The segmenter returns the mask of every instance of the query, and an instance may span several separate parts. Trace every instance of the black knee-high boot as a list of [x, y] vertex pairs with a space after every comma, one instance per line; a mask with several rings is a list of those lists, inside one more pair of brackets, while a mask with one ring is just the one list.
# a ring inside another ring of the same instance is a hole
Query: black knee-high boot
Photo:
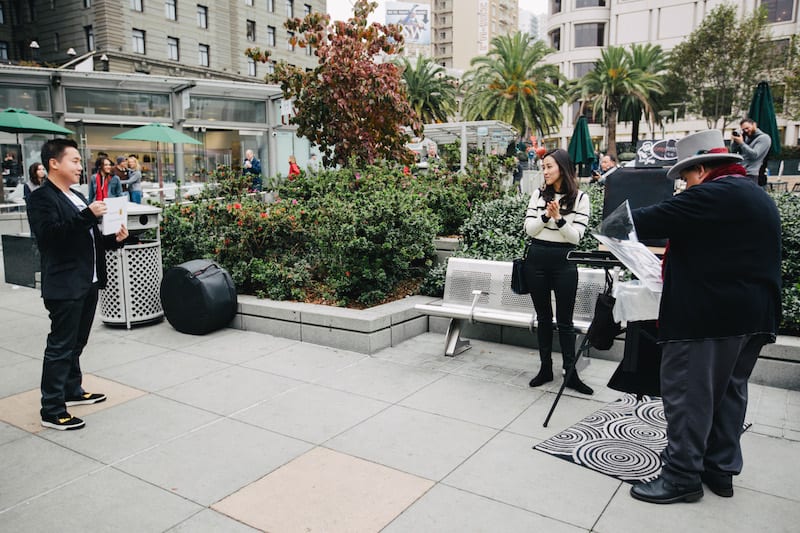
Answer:
[[575, 350], [576, 340], [575, 328], [571, 325], [558, 325], [559, 331], [559, 339], [561, 347], [563, 362], [563, 367], [567, 376], [566, 386], [583, 394], [590, 395], [594, 393], [593, 389], [581, 381], [575, 368], [570, 377], [570, 370], [576, 365], [576, 354]]
[[552, 353], [553, 335], [552, 322], [548, 320], [547, 322], [539, 322], [537, 326], [537, 335], [541, 365], [538, 373], [529, 383], [529, 387], [537, 387], [553, 380], [552, 363]]

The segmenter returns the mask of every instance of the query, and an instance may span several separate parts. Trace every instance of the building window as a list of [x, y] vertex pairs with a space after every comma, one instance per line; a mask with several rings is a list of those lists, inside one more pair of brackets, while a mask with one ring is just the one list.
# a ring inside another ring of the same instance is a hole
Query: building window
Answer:
[[287, 50], [291, 51], [295, 51], [294, 36], [295, 36], [294, 32], [288, 31], [287, 34]]
[[561, 12], [561, 0], [551, 0], [550, 5], [550, 14], [557, 14]]
[[94, 50], [94, 41], [93, 26], [89, 25], [84, 27], [85, 38], [87, 47], [87, 50]]
[[549, 33], [550, 47], [557, 51], [560, 51], [560, 42], [561, 34], [560, 29], [555, 29]]
[[57, 52], [60, 50], [60, 35], [57, 31], [54, 34], [54, 51]]
[[246, 20], [246, 37], [248, 41], [256, 41], [256, 25], [255, 21], [251, 20]]
[[247, 59], [248, 67], [248, 75], [254, 77], [256, 76], [256, 64], [254, 59], [250, 58]]
[[130, 8], [135, 11], [142, 12], [143, 12], [143, 0], [130, 0]]
[[573, 75], [575, 79], [580, 79], [588, 73], [594, 70], [595, 66], [595, 62], [582, 62], [578, 63], [573, 63]]
[[5, 24], [5, 11], [4, 4], [0, 3], [0, 24]]
[[605, 25], [602, 23], [587, 23], [583, 24], [575, 24], [575, 48], [584, 47], [604, 46], [604, 29]]
[[274, 13], [275, 9], [275, 1], [273, 0], [267, 0], [267, 11], [271, 13]]
[[9, 46], [8, 42], [4, 41], [0, 41], [0, 60], [7, 61], [9, 58]]
[[275, 68], [274, 63], [270, 62], [268, 63], [267, 64], [267, 73], [270, 74], [274, 74], [275, 70]]
[[165, 0], [165, 15], [168, 20], [177, 21], [177, 0]]
[[176, 61], [179, 61], [179, 39], [174, 37], [167, 37], [167, 45], [168, 59]]
[[308, 15], [311, 14], [312, 10], [312, 6], [308, 4], [304, 4], [304, 15]]
[[767, 12], [767, 19], [769, 23], [785, 22], [794, 20], [794, 0], [761, 0], [761, 6], [765, 7]]
[[245, 0], [245, 5], [248, 6], [253, 6], [253, 0]]
[[272, 26], [268, 26], [267, 31], [267, 42], [268, 46], [273, 47], [277, 46], [276, 45], [276, 28]]
[[199, 28], [208, 28], [208, 7], [197, 4], [197, 20]]
[[210, 67], [210, 49], [209, 45], [205, 44], [199, 44], [199, 65], [206, 67]]
[[145, 44], [145, 32], [146, 31], [134, 28], [132, 30], [132, 48], [134, 53], [144, 54], [146, 53]]
[[286, 14], [287, 18], [294, 18], [294, 1], [292, 0], [286, 0]]
[[84, 0], [84, 8], [89, 8], [93, 5], [92, 4], [91, 0]]
[[442, 40], [446, 39], [447, 35], [445, 31], [441, 31], [443, 32], [440, 32], [440, 37]]
[[606, 0], [576, 0], [576, 8], [600, 7], [606, 7]]

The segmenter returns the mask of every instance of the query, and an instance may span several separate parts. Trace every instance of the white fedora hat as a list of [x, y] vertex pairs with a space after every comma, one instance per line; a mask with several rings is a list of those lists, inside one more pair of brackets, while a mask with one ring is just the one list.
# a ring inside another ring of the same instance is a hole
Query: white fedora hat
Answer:
[[738, 154], [733, 154], [729, 152], [724, 143], [721, 131], [715, 129], [689, 135], [677, 141], [676, 145], [677, 153], [677, 163], [669, 169], [667, 176], [670, 180], [680, 178], [680, 171], [686, 168], [711, 161], [728, 162], [742, 161], [742, 157]]

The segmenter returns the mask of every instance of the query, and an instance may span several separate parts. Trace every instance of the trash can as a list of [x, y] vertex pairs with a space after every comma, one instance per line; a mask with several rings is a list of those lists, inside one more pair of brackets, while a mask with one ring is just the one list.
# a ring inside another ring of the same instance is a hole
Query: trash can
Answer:
[[[133, 326], [161, 320], [164, 315], [159, 293], [163, 272], [159, 226], [161, 209], [153, 206], [136, 204], [131, 202], [128, 205], [127, 226], [130, 236], [123, 249], [106, 251], [108, 280], [106, 288], [100, 292], [100, 317], [104, 323], [112, 325], [124, 325], [129, 329]], [[148, 230], [155, 230], [155, 239], [145, 239], [142, 234]]]

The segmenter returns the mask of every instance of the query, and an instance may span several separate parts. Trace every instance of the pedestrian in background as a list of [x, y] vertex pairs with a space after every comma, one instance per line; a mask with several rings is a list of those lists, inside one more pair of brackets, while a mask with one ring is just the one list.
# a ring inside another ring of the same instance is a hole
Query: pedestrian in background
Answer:
[[32, 164], [29, 169], [28, 179], [24, 185], [23, 193], [25, 201], [27, 202], [31, 192], [41, 186], [47, 175], [44, 166], [40, 163], [37, 162]]
[[132, 154], [127, 157], [128, 179], [122, 181], [122, 184], [127, 186], [130, 199], [133, 203], [141, 204], [143, 192], [142, 187], [142, 175], [140, 166], [137, 157]]

